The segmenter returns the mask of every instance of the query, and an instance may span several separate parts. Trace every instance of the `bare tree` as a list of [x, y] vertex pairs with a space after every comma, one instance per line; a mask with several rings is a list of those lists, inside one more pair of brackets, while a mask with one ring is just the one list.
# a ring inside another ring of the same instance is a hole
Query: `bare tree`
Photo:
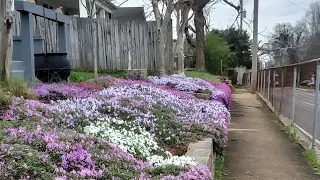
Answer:
[[[272, 34], [269, 36], [265, 36], [269, 38], [269, 42], [262, 45], [264, 46], [259, 48], [259, 49], [262, 54], [268, 54], [273, 59], [274, 65], [281, 66], [279, 65], [293, 64], [301, 61], [302, 59], [300, 58], [298, 53], [301, 45], [302, 45], [305, 40], [304, 31], [305, 33], [305, 23], [301, 22], [299, 22], [294, 26], [289, 23], [279, 23], [274, 26], [274, 30]], [[286, 57], [287, 55], [287, 59], [283, 59]]]
[[10, 68], [12, 56], [12, 31], [13, 17], [11, 11], [12, 4], [12, 0], [2, 0], [0, 3], [0, 54], [0, 79], [3, 80], [9, 80], [10, 76]]
[[178, 55], [178, 73], [180, 74], [184, 74], [184, 43], [185, 29], [188, 22], [193, 16], [189, 17], [189, 13], [191, 9], [192, 3], [193, 3], [192, 0], [185, 0], [178, 2], [178, 3], [175, 10], [176, 10], [176, 26], [177, 36], [177, 40], [174, 52], [175, 55]]

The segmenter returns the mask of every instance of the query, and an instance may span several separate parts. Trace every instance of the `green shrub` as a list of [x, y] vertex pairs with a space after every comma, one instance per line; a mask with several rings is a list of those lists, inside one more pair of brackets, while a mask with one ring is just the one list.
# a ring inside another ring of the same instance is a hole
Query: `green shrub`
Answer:
[[78, 72], [71, 72], [70, 79], [71, 82], [83, 82], [84, 81], [84, 77], [81, 77]]

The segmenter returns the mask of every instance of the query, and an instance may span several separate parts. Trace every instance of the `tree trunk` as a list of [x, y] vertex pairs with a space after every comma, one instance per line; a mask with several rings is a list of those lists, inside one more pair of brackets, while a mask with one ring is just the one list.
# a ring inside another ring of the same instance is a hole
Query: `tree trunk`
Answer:
[[191, 2], [184, 2], [186, 3], [181, 3], [179, 7], [176, 9], [177, 13], [177, 22], [176, 26], [177, 36], [178, 34], [175, 50], [175, 55], [179, 56], [178, 57], [178, 61], [177, 65], [178, 69], [178, 74], [184, 74], [184, 43], [185, 29], [188, 23], [188, 18], [189, 12], [191, 8]]
[[179, 30], [178, 34], [178, 38], [176, 44], [177, 42], [176, 47], [176, 53], [178, 56], [178, 61], [177, 65], [178, 69], [178, 74], [184, 74], [184, 38], [183, 40], [184, 36], [184, 32], [183, 34], [184, 31]]
[[0, 3], [0, 80], [9, 80], [10, 76], [10, 68], [12, 56], [12, 29], [13, 17], [11, 13], [12, 1], [13, 0], [2, 0]]
[[159, 77], [160, 76], [164, 76], [166, 75], [165, 62], [165, 46], [164, 33], [162, 28], [160, 27], [161, 28], [156, 28], [158, 29], [157, 34], [157, 52], [159, 52], [158, 57], [159, 55], [158, 59], [159, 57], [159, 63], [157, 69]]
[[204, 31], [205, 19], [203, 13], [203, 8], [197, 8], [195, 11], [195, 15], [194, 19], [196, 31], [196, 68], [200, 71], [205, 71], [205, 63], [204, 48], [205, 42], [204, 35]]
[[166, 46], [165, 44], [166, 42], [165, 38], [167, 34], [168, 30], [167, 32], [168, 25], [171, 19], [171, 15], [173, 10], [173, 4], [172, 6], [173, 1], [172, 0], [168, 0], [167, 4], [167, 8], [164, 16], [162, 20], [157, 0], [152, 0], [153, 10], [155, 17], [156, 21], [157, 37], [156, 43], [157, 45], [157, 50], [158, 54], [157, 55], [159, 60], [158, 64], [157, 71], [158, 76], [164, 76], [166, 75], [165, 62], [165, 50]]

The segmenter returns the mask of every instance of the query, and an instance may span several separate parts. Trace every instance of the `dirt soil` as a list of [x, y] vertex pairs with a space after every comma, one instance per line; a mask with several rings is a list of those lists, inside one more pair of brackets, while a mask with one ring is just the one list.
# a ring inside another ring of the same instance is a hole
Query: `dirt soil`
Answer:
[[255, 95], [245, 92], [244, 92], [233, 95], [233, 101], [231, 107], [232, 118], [231, 123], [229, 126], [229, 139], [228, 146], [226, 150], [225, 163], [226, 170], [224, 179], [227, 180], [316, 180], [320, 179], [320, 176], [315, 175], [313, 168], [309, 165], [303, 154], [303, 150], [301, 146], [292, 142], [286, 134], [282, 130], [283, 126], [274, 114], [265, 106], [260, 103]]

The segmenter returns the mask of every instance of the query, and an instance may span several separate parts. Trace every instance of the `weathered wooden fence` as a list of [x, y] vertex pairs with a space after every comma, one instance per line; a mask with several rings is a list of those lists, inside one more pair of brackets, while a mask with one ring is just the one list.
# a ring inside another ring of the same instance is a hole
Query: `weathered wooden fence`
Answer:
[[[159, 54], [157, 53], [156, 40], [156, 23], [151, 21], [150, 22], [142, 21], [123, 21], [104, 19], [98, 19], [80, 18], [72, 17], [70, 21], [69, 58], [73, 68], [80, 69], [93, 69], [94, 61], [95, 57], [97, 60], [99, 69], [113, 71], [126, 69], [128, 66], [129, 53], [128, 52], [130, 48], [132, 62], [131, 66], [133, 69], [140, 68], [147, 69], [152, 72], [154, 72], [158, 66], [158, 60]], [[45, 20], [36, 16], [34, 19], [34, 29], [35, 35], [39, 35], [44, 38], [42, 45], [42, 52], [57, 52], [56, 23], [52, 21]], [[168, 28], [169, 32], [166, 41], [166, 69], [169, 74], [174, 71], [173, 66], [174, 62], [172, 54], [172, 23]], [[20, 35], [20, 18], [19, 13], [15, 13], [15, 18], [14, 35]]]

